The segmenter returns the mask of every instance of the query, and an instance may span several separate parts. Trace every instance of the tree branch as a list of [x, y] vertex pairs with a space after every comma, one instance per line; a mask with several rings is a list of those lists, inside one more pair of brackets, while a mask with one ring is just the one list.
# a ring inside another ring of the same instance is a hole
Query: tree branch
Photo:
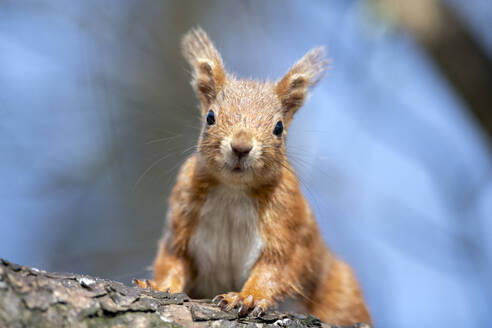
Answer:
[[[191, 300], [183, 293], [173, 294], [126, 286], [119, 282], [96, 278], [85, 275], [58, 273], [51, 273], [19, 265], [0, 259], [0, 327], [154, 327], [266, 327], [270, 326], [297, 327], [336, 327], [321, 323], [318, 319], [312, 316], [298, 315], [288, 313], [268, 312], [261, 319], [249, 318], [239, 318], [236, 312], [223, 312], [209, 300]], [[352, 328], [369, 328], [364, 324], [356, 324]]]

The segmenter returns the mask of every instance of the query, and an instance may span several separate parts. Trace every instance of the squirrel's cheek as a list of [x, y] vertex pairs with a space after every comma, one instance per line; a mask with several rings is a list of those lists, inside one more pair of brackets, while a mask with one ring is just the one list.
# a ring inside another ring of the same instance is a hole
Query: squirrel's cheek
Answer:
[[265, 167], [265, 163], [264, 161], [260, 159], [261, 160], [257, 160], [254, 164], [254, 167], [257, 169], [263, 169]]

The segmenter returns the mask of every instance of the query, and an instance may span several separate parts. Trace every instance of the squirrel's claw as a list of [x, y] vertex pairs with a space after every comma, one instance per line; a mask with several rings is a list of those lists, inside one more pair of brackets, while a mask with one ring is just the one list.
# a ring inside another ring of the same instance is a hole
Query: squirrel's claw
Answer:
[[246, 316], [254, 306], [254, 298], [252, 295], [248, 295], [248, 296], [239, 301], [239, 308], [238, 315], [241, 317]]
[[158, 291], [167, 293], [171, 293], [171, 292], [170, 288], [159, 288], [159, 287], [155, 281], [146, 279], [146, 280], [135, 279], [131, 282], [136, 286], [145, 289], [150, 289]]
[[[138, 279], [134, 279], [133, 281], [134, 285], [138, 286], [138, 287], [146, 289], [149, 288], [153, 290], [160, 290], [155, 282], [156, 281], [145, 279], [147, 280], [143, 281]], [[166, 290], [169, 291], [169, 289]]]
[[238, 304], [239, 300], [239, 295], [240, 294], [231, 292], [231, 293], [226, 294], [218, 295], [212, 300], [212, 302], [219, 306], [223, 311], [229, 311], [233, 309]]
[[251, 313], [251, 316], [259, 318], [260, 317], [265, 313], [265, 308], [261, 305], [257, 305], [253, 310]]
[[227, 300], [226, 299], [222, 299], [217, 305], [223, 310], [225, 311], [228, 304], [229, 304]]
[[212, 300], [212, 302], [217, 304], [218, 306], [218, 302], [219, 302], [224, 299], [224, 296], [222, 295], [219, 295], [215, 296]]
[[132, 281], [135, 286], [145, 289], [148, 288], [153, 288], [150, 286], [152, 286], [151, 282], [149, 280], [145, 280], [135, 279]]
[[263, 299], [256, 302], [252, 294], [245, 297], [243, 297], [238, 293], [230, 292], [232, 293], [217, 295], [212, 301], [224, 311], [229, 311], [234, 308], [238, 308], [238, 315], [241, 317], [247, 316], [246, 315], [251, 312], [251, 315], [255, 317], [260, 317], [265, 313], [267, 306], [267, 302]]

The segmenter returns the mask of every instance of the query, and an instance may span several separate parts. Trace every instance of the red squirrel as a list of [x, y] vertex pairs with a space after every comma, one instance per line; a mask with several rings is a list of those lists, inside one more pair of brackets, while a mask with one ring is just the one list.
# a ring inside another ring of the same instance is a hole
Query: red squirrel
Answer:
[[161, 291], [186, 292], [191, 298], [212, 298], [225, 312], [237, 307], [240, 315], [261, 316], [266, 310], [288, 300], [293, 300], [308, 312], [331, 324], [346, 325], [359, 322], [372, 323], [355, 276], [350, 267], [332, 254], [323, 241], [311, 209], [300, 190], [298, 180], [286, 157], [286, 135], [294, 114], [303, 104], [310, 88], [320, 80], [327, 66], [322, 46], [309, 51], [278, 82], [263, 82], [239, 79], [225, 70], [221, 56], [203, 30], [197, 27], [186, 34], [182, 41], [183, 54], [193, 69], [192, 85], [200, 101], [202, 127], [196, 152], [188, 158], [181, 168], [170, 197], [166, 228], [154, 264], [154, 281], [136, 281], [137, 285]]

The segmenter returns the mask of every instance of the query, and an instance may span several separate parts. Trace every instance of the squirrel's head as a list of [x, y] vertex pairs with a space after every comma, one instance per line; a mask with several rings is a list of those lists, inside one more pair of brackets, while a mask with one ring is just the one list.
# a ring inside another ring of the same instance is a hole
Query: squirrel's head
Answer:
[[267, 182], [278, 177], [286, 163], [285, 143], [288, 128], [294, 114], [303, 104], [308, 94], [309, 88], [319, 81], [328, 65], [322, 48], [316, 48], [310, 51], [303, 57], [277, 82], [260, 82], [253, 80], [241, 80], [226, 72], [220, 55], [204, 31], [199, 27], [185, 34], [182, 43], [184, 56], [191, 65], [193, 74], [192, 85], [199, 98], [202, 117], [202, 129], [198, 146], [200, 157], [213, 175], [222, 182], [234, 184], [257, 185], [262, 182]]

